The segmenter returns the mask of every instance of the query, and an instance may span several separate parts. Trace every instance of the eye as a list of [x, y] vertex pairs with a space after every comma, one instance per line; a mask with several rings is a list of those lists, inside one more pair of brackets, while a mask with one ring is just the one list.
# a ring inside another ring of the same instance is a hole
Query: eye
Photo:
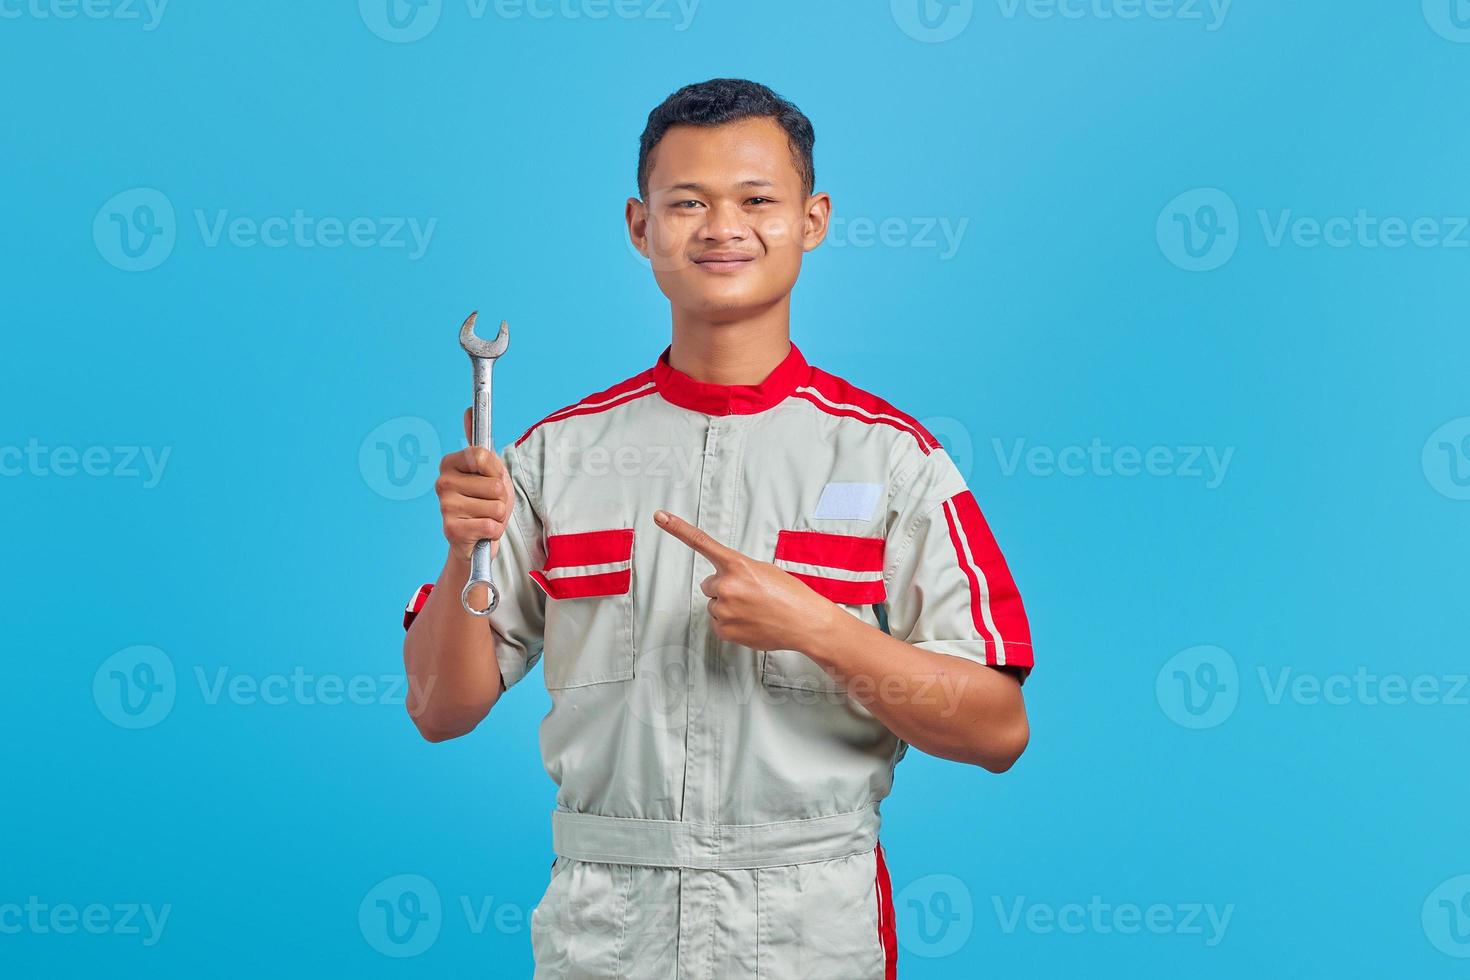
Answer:
[[747, 204], [759, 204], [774, 203], [772, 199], [764, 197], [754, 197], [747, 200]]
[[673, 202], [672, 206], [676, 209], [690, 209], [685, 206], [699, 206], [702, 202], [692, 199]]

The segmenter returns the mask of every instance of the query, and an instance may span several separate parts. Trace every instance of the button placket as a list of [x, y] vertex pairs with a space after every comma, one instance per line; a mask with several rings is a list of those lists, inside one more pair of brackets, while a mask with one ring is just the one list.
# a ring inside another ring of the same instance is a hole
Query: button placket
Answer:
[[[716, 817], [712, 810], [712, 801], [719, 798], [712, 780], [716, 751], [711, 728], [712, 712], [709, 695], [710, 674], [708, 652], [717, 641], [707, 614], [707, 600], [700, 588], [700, 582], [714, 571], [712, 564], [701, 555], [691, 552], [689, 595], [691, 623], [687, 657], [688, 696], [685, 703], [691, 706], [686, 731], [684, 796], [681, 817], [686, 820], [711, 823]], [[697, 511], [693, 519], [696, 525], [707, 530], [718, 527], [721, 521], [721, 446], [728, 424], [718, 416], [709, 418], [705, 434]], [[697, 713], [692, 705], [702, 706]]]

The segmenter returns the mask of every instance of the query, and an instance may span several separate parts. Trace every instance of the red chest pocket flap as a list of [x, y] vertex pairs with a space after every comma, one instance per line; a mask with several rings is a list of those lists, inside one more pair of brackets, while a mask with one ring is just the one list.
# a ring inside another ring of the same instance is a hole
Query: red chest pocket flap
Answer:
[[630, 592], [634, 528], [614, 528], [602, 530], [547, 535], [547, 561], [542, 569], [528, 571], [531, 577], [551, 599], [562, 599], [623, 594]]
[[781, 529], [778, 534], [774, 563], [801, 580], [815, 591], [835, 603], [864, 605], [886, 601], [886, 592], [883, 579], [885, 538], [805, 530]]

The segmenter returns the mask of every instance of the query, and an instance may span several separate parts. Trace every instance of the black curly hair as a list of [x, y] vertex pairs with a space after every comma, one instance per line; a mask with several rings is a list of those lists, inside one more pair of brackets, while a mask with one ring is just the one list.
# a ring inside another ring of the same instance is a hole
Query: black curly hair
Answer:
[[641, 137], [637, 173], [637, 183], [640, 199], [647, 199], [647, 182], [652, 163], [652, 152], [670, 127], [677, 125], [713, 126], [754, 117], [773, 117], [787, 134], [797, 168], [803, 178], [806, 195], [814, 191], [813, 149], [815, 138], [811, 122], [799, 108], [764, 85], [744, 79], [716, 78], [681, 87], [651, 111]]

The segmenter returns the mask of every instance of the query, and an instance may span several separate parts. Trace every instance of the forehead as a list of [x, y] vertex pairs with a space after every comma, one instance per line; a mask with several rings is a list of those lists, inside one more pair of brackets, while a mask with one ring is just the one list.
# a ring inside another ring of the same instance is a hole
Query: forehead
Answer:
[[752, 179], [766, 180], [779, 185], [797, 185], [801, 179], [795, 155], [785, 130], [772, 117], [755, 117], [715, 126], [676, 125], [668, 129], [653, 151], [648, 183], [650, 192], [655, 193], [680, 183], [733, 184]]

